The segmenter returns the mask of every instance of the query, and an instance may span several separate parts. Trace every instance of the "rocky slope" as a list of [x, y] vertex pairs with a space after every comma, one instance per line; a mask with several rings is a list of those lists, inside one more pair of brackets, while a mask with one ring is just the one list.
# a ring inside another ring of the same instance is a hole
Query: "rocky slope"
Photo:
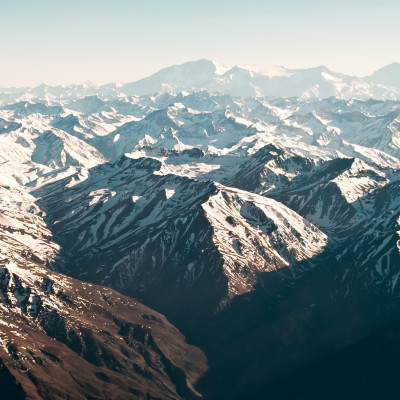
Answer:
[[29, 195], [2, 186], [0, 221], [0, 380], [2, 398], [7, 399], [157, 399], [200, 399], [201, 395], [192, 387], [207, 368], [206, 358], [200, 350], [187, 344], [182, 334], [161, 315], [131, 298], [127, 298], [108, 288], [79, 281], [53, 271], [48, 268], [57, 256], [59, 249]]

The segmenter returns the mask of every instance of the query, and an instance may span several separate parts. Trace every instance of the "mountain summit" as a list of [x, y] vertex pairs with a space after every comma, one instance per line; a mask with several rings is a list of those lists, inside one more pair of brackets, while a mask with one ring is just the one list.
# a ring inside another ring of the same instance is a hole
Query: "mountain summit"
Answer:
[[381, 84], [390, 88], [394, 88], [395, 90], [400, 91], [400, 63], [395, 62], [391, 64], [381, 68], [368, 77], [367, 76], [367, 81]]

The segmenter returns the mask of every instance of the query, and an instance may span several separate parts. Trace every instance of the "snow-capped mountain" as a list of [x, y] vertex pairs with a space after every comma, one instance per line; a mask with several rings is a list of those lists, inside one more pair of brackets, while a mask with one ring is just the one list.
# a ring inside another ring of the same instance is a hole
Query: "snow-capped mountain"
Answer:
[[126, 84], [120, 88], [122, 92], [129, 95], [140, 95], [164, 92], [180, 92], [186, 90], [205, 90], [244, 97], [256, 96], [299, 97], [309, 98], [314, 97], [324, 98], [332, 96], [343, 98], [399, 98], [398, 88], [381, 84], [380, 80], [372, 78], [368, 81], [359, 78], [333, 72], [323, 66], [307, 69], [289, 69], [282, 67], [276, 67], [265, 69], [252, 66], [236, 66], [229, 69], [207, 60], [200, 60], [166, 68], [147, 78], [134, 82]]

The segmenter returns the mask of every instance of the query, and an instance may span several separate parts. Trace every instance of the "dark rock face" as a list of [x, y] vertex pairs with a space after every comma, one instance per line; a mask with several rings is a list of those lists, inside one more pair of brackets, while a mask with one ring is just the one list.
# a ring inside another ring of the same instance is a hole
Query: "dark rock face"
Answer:
[[183, 150], [181, 154], [184, 155], [186, 155], [192, 158], [199, 158], [204, 157], [205, 153], [201, 150], [196, 148], [192, 148], [194, 149]]
[[8, 269], [6, 268], [0, 268], [0, 294], [2, 303], [8, 306], [12, 303], [11, 302], [8, 296], [8, 287], [10, 279], [10, 275]]
[[0, 134], [4, 134], [10, 132], [20, 129], [22, 126], [22, 124], [5, 120], [2, 118], [0, 118]]
[[41, 289], [43, 289], [46, 294], [54, 293], [53, 286], [54, 282], [51, 280], [47, 278], [43, 278], [41, 285]]
[[65, 319], [59, 315], [56, 310], [46, 307], [40, 312], [38, 320], [40, 325], [49, 336], [54, 338], [62, 342], [66, 342], [67, 337], [66, 332]]
[[29, 310], [30, 315], [33, 317], [37, 317], [42, 310], [42, 301], [39, 295], [35, 294], [32, 297], [31, 302], [31, 306]]
[[26, 398], [26, 394], [23, 389], [20, 383], [17, 382], [15, 378], [10, 372], [6, 365], [5, 365], [0, 357], [0, 389], [1, 397], [6, 400], [6, 399], [25, 400]]
[[13, 294], [17, 301], [17, 303], [23, 313], [26, 313], [30, 295], [31, 295], [31, 288], [28, 286], [24, 287], [21, 282], [20, 278], [16, 274], [12, 274], [12, 285], [10, 290]]

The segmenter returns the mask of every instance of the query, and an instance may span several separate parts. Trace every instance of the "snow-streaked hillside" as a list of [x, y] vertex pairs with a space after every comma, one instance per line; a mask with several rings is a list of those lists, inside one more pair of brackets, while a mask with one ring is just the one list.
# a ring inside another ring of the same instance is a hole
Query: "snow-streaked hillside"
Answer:
[[43, 213], [34, 203], [34, 198], [9, 180], [3, 180], [0, 189], [0, 366], [2, 372], [1, 385], [2, 395], [5, 399], [48, 398], [56, 393], [61, 397], [101, 396], [106, 395], [115, 398], [130, 398], [133, 392], [137, 398], [145, 398], [150, 392], [154, 397], [187, 398], [200, 399], [199, 394], [193, 388], [193, 384], [206, 369], [206, 359], [200, 350], [186, 344], [183, 336], [161, 315], [132, 299], [124, 297], [108, 288], [84, 283], [48, 269], [60, 254], [60, 248], [43, 220]]
[[[120, 161], [91, 169], [83, 180], [77, 175], [53, 183], [34, 192], [35, 196], [40, 197], [38, 204], [46, 213], [46, 219], [65, 252], [65, 261], [58, 266], [74, 276], [111, 286], [124, 292], [144, 297], [162, 309], [175, 298], [175, 302], [184, 295], [189, 305], [204, 310], [219, 306], [236, 295], [251, 291], [258, 281], [257, 274], [289, 267], [291, 271], [290, 276], [296, 276], [298, 263], [312, 259], [323, 252], [328, 238], [317, 228], [283, 205], [273, 200], [208, 181], [200, 181], [174, 175], [162, 175], [162, 163], [150, 158], [132, 159], [124, 157]], [[300, 270], [311, 268], [313, 264], [304, 262]], [[214, 292], [211, 300], [203, 286]], [[164, 300], [168, 292], [169, 301]]]

